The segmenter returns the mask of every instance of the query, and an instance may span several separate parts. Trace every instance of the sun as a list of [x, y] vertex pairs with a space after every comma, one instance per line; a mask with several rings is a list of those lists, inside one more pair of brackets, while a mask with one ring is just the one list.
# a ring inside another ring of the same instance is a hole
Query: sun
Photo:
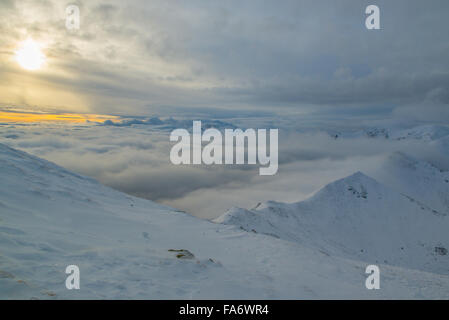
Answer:
[[21, 43], [18, 49], [15, 53], [15, 58], [21, 67], [27, 70], [36, 70], [40, 69], [43, 65], [45, 61], [45, 56], [41, 50], [39, 44], [32, 39], [28, 39]]

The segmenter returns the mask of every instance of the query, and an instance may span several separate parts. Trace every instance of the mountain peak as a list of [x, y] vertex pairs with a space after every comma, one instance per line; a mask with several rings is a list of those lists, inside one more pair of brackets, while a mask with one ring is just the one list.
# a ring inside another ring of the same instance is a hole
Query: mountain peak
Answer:
[[[447, 263], [444, 257], [435, 255], [439, 248], [449, 248], [449, 238], [446, 231], [449, 226], [449, 222], [445, 216], [412, 196], [404, 194], [383, 184], [359, 171], [348, 176], [330, 183], [306, 200], [292, 204], [273, 203], [269, 206], [259, 206], [253, 210], [233, 209], [222, 223], [240, 226], [244, 230], [261, 233], [312, 247], [325, 248], [327, 253], [354, 259], [369, 259], [399, 266], [405, 266], [422, 270], [447, 274]], [[408, 160], [406, 155], [398, 153], [393, 156]], [[414, 181], [413, 186], [419, 185], [419, 181]], [[425, 190], [420, 190], [419, 194], [425, 194]]]
[[347, 180], [358, 180], [373, 179], [371, 178], [363, 173], [364, 172], [358, 171], [347, 177], [342, 179]]
[[369, 194], [376, 194], [378, 197], [387, 192], [388, 188], [372, 178], [359, 171], [358, 171], [348, 176], [330, 183], [322, 188], [314, 195], [309, 199], [319, 199], [323, 200], [340, 198], [339, 199], [357, 198], [360, 199], [367, 199]]

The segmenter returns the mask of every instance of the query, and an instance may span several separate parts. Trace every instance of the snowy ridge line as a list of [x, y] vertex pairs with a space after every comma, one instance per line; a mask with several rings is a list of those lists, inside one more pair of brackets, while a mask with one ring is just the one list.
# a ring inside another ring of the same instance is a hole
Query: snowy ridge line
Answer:
[[449, 246], [449, 237], [447, 233], [449, 222], [447, 215], [434, 209], [423, 202], [403, 193], [398, 192], [361, 173], [357, 173], [329, 184], [304, 201], [290, 204], [269, 201], [250, 210], [239, 208], [232, 208], [213, 222], [235, 225], [246, 231], [273, 236], [343, 257], [365, 261], [373, 261], [443, 274], [449, 274], [447, 250]]

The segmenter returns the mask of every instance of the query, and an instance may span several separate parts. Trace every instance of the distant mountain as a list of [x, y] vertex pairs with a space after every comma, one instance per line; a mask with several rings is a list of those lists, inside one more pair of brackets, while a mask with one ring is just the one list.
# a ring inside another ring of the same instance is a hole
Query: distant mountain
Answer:
[[414, 127], [410, 129], [400, 130], [395, 131], [391, 136], [392, 139], [402, 140], [403, 139], [413, 139], [429, 141], [434, 141], [449, 136], [449, 127], [440, 125], [423, 125], [421, 126]]
[[125, 118], [119, 121], [106, 120], [102, 123], [98, 123], [105, 126], [126, 127], [140, 125], [154, 126], [161, 130], [172, 130], [182, 128], [189, 130], [193, 129], [192, 128], [192, 124], [194, 120], [202, 120], [202, 129], [215, 128], [220, 130], [229, 129], [235, 129], [236, 126], [228, 122], [220, 121], [222, 120], [206, 119], [203, 120], [199, 119], [188, 120], [182, 119], [183, 120], [171, 118], [162, 119], [158, 117], [153, 117], [151, 118], [140, 118], [136, 119], [132, 118]]
[[394, 127], [371, 127], [360, 130], [337, 132], [333, 131], [328, 134], [334, 138], [361, 138], [365, 137], [372, 138], [379, 138], [395, 140], [404, 140], [409, 139], [416, 140], [420, 140], [428, 142], [436, 141], [442, 139], [449, 138], [449, 127], [441, 125], [422, 125], [406, 129]]
[[[236, 225], [247, 231], [265, 234], [297, 243], [310, 248], [315, 248], [328, 254], [375, 263], [382, 263], [449, 275], [449, 257], [448, 253], [449, 243], [449, 218], [444, 211], [439, 211], [411, 196], [400, 193], [359, 172], [329, 184], [307, 200], [291, 204], [269, 201], [250, 210], [233, 208], [214, 221], [219, 223]], [[418, 175], [425, 175], [429, 173], [423, 169]], [[447, 196], [449, 188], [445, 188], [445, 196]], [[419, 188], [415, 194], [419, 195]]]

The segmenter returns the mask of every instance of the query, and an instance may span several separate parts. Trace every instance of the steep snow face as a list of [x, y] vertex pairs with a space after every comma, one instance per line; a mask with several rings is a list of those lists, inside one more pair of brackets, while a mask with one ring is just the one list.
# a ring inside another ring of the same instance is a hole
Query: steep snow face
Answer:
[[375, 173], [376, 178], [397, 191], [414, 199], [433, 209], [434, 213], [446, 215], [449, 215], [449, 172], [444, 172], [427, 162], [418, 160], [403, 153], [397, 152], [388, 157], [386, 160]]
[[[93, 180], [70, 172], [51, 163], [0, 144], [0, 299], [52, 299], [153, 299], [176, 298], [272, 299], [283, 298], [295, 299], [308, 298], [447, 298], [449, 294], [449, 276], [389, 266], [379, 261], [381, 272], [381, 290], [368, 290], [364, 288], [366, 263], [336, 256], [330, 253], [336, 244], [322, 242], [324, 250], [252, 232], [243, 231], [237, 227], [211, 223], [154, 203], [150, 201], [129, 196], [102, 186]], [[363, 175], [349, 183], [357, 191], [348, 193], [337, 186], [353, 203], [368, 200], [379, 192], [367, 186], [367, 200], [358, 182], [367, 184]], [[80, 267], [80, 290], [67, 290], [65, 268], [73, 264]], [[310, 201], [305, 204], [291, 206], [295, 213], [302, 206], [305, 213], [312, 217], [315, 204]], [[334, 226], [329, 218], [325, 229], [332, 234], [346, 232]], [[322, 208], [328, 210], [331, 203], [323, 203]], [[322, 190], [324, 200], [328, 191]], [[397, 244], [394, 237], [390, 243]], [[299, 219], [291, 216], [292, 222]], [[420, 230], [426, 235], [429, 230]], [[325, 215], [324, 211], [315, 214]], [[315, 239], [321, 236], [314, 233]], [[356, 213], [348, 212], [342, 216]]]
[[251, 210], [233, 208], [214, 222], [237, 225], [246, 230], [265, 234], [295, 242], [308, 247], [317, 249], [328, 254], [375, 263], [383, 263], [449, 275], [449, 257], [446, 252], [449, 247], [449, 218], [444, 213], [437, 211], [409, 196], [401, 194], [369, 177], [360, 172], [327, 185], [313, 196], [302, 202], [291, 204], [268, 202]]

